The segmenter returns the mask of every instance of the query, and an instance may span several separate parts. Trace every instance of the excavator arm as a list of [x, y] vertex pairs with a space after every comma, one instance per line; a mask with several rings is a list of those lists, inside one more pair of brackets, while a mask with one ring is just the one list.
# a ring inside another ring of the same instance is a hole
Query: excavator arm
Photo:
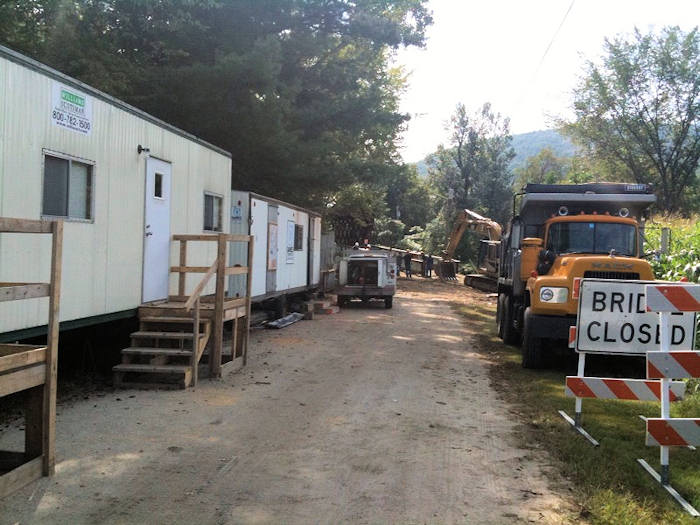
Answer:
[[[493, 252], [497, 251], [494, 247], [499, 243], [502, 232], [501, 226], [494, 221], [468, 209], [465, 209], [459, 212], [455, 220], [453, 228], [448, 240], [445, 250], [441, 253], [442, 259], [442, 263], [438, 267], [438, 276], [442, 279], [455, 279], [456, 277], [452, 260], [458, 245], [465, 232], [469, 230], [475, 233], [488, 236], [488, 252]], [[492, 261], [489, 253], [484, 260], [485, 268], [479, 268], [486, 276], [496, 272], [497, 257]]]

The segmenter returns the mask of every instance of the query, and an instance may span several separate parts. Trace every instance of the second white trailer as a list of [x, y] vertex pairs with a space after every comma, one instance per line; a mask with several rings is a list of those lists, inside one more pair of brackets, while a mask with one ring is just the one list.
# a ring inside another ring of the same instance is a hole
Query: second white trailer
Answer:
[[[231, 234], [249, 234], [254, 236], [254, 246], [251, 293], [253, 302], [257, 302], [285, 295], [311, 290], [319, 286], [321, 275], [320, 267], [321, 259], [321, 216], [315, 212], [291, 204], [250, 192], [233, 191], [231, 195]], [[232, 276], [229, 282], [229, 293], [233, 296], [244, 296], [246, 288], [245, 276]], [[244, 264], [246, 256], [244, 248], [232, 249], [231, 264]]]

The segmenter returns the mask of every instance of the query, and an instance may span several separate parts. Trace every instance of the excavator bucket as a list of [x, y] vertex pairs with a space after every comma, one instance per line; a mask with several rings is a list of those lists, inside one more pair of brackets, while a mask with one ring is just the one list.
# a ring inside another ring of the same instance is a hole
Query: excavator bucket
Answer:
[[443, 280], [457, 280], [455, 269], [455, 264], [450, 261], [444, 261], [440, 260], [436, 267], [436, 272], [439, 278]]

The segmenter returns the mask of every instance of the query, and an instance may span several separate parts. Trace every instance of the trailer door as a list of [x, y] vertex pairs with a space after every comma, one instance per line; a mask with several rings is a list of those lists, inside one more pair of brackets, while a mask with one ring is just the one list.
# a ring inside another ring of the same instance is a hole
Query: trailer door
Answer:
[[171, 163], [149, 157], [146, 162], [146, 178], [143, 269], [142, 292], [142, 301], [146, 302], [164, 299], [168, 298], [169, 286], [170, 230], [170, 213]]
[[252, 297], [260, 296], [265, 294], [266, 280], [266, 275], [268, 256], [268, 207], [266, 202], [258, 199], [251, 198], [251, 206], [250, 210], [251, 224], [251, 234], [254, 235], [254, 247], [251, 292]]

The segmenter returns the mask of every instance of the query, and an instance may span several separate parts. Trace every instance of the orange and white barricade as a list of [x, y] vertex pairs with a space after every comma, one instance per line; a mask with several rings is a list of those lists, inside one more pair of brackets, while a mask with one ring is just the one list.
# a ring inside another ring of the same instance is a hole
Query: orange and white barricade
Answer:
[[687, 502], [670, 484], [669, 446], [691, 446], [700, 445], [700, 418], [670, 418], [670, 404], [673, 395], [672, 391], [673, 379], [692, 378], [700, 378], [700, 352], [694, 350], [680, 351], [671, 349], [671, 317], [674, 313], [685, 312], [700, 312], [700, 285], [676, 285], [658, 284], [646, 286], [646, 311], [651, 312], [658, 312], [660, 327], [660, 340], [659, 351], [647, 351], [647, 378], [659, 380], [661, 384], [661, 418], [646, 418], [646, 445], [660, 447], [660, 460], [661, 472], [657, 473], [644, 459], [637, 459], [641, 466], [693, 516], [700, 517], [700, 513]]
[[[565, 395], [575, 398], [575, 414], [572, 419], [563, 409], [558, 412], [573, 428], [595, 446], [599, 444], [582, 426], [582, 409], [583, 399], [607, 399], [649, 401], [661, 401], [663, 388], [661, 379], [638, 379], [591, 377], [585, 377], [586, 354], [644, 356], [647, 350], [656, 348], [655, 336], [658, 322], [658, 315], [644, 310], [643, 298], [649, 281], [623, 281], [592, 279], [582, 279], [579, 283], [579, 303], [577, 325], [569, 330], [569, 347], [575, 349], [579, 357], [577, 375], [566, 377]], [[670, 384], [670, 401], [683, 399], [685, 391], [685, 382], [675, 381]], [[688, 334], [695, 320], [686, 316], [676, 322], [673, 329], [678, 333]], [[676, 346], [681, 341], [675, 341]]]

